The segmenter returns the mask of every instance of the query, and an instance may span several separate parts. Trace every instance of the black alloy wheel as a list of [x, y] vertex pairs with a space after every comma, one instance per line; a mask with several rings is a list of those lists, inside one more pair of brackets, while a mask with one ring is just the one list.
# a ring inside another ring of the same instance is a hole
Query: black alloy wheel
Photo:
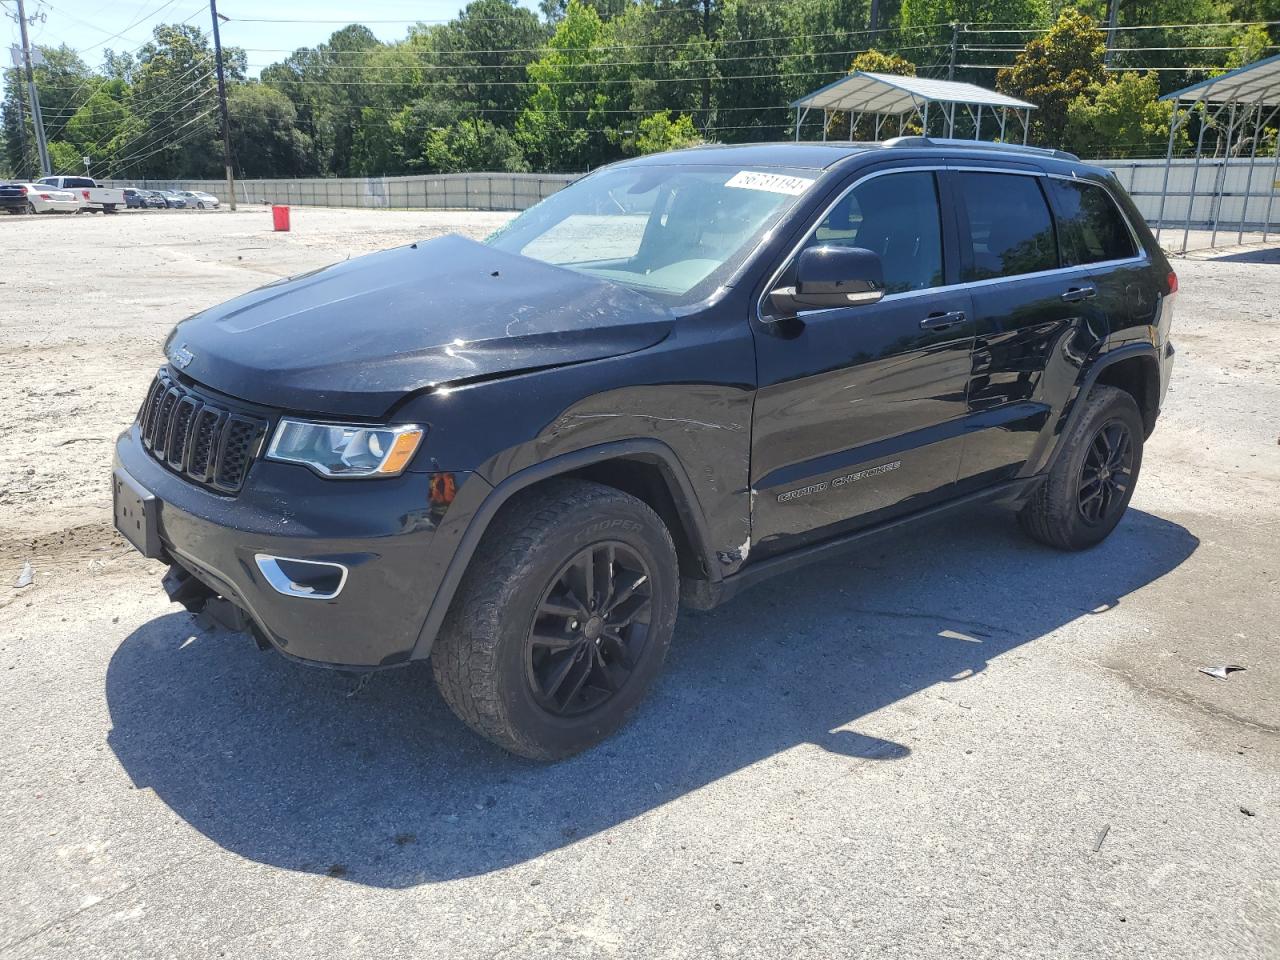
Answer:
[[1079, 414], [1068, 429], [1050, 469], [1022, 507], [1018, 516], [1022, 529], [1039, 542], [1064, 550], [1084, 550], [1103, 541], [1122, 519], [1133, 494], [1141, 468], [1146, 424], [1133, 396], [1111, 385], [1095, 385], [1080, 403]]
[[644, 502], [620, 490], [585, 480], [564, 478], [545, 481], [514, 495], [497, 514], [472, 558], [430, 654], [436, 685], [448, 705], [470, 728], [517, 755], [542, 760], [564, 758], [600, 742], [621, 728], [652, 686], [671, 643], [679, 601], [679, 562], [671, 535], [662, 519]]
[[540, 602], [528, 637], [526, 658], [527, 678], [537, 703], [545, 710], [557, 716], [573, 716], [593, 710], [611, 699], [629, 681], [633, 668], [643, 654], [648, 639], [652, 612], [652, 579], [647, 565], [636, 552], [620, 542], [606, 541], [585, 547], [558, 571]]
[[1127, 504], [1126, 494], [1131, 482], [1133, 463], [1133, 443], [1129, 428], [1123, 421], [1116, 419], [1103, 424], [1094, 435], [1083, 463], [1078, 490], [1078, 506], [1082, 517], [1087, 524], [1098, 525], [1111, 520], [1114, 513], [1123, 510]]

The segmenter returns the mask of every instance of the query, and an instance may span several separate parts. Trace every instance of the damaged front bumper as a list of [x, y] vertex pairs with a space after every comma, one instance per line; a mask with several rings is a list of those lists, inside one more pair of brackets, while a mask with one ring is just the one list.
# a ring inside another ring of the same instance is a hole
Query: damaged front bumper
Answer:
[[470, 474], [451, 474], [449, 484], [439, 483], [440, 474], [407, 472], [399, 477], [369, 481], [326, 481], [302, 467], [262, 460], [255, 462], [239, 495], [231, 497], [200, 487], [171, 472], [143, 449], [136, 425], [121, 435], [116, 444], [113, 485], [117, 528], [143, 553], [171, 564], [164, 585], [172, 600], [229, 628], [251, 632], [259, 642], [294, 658], [322, 665], [358, 669], [395, 665], [409, 660], [452, 551], [438, 542], [437, 532], [456, 493], [466, 483], [488, 486]]

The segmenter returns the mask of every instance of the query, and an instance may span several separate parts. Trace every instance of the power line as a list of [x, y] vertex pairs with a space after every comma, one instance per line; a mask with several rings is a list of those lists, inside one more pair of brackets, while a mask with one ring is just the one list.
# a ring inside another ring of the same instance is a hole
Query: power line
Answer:
[[[417, 65], [391, 64], [367, 66], [352, 64], [317, 64], [307, 69], [318, 71], [342, 70], [351, 71], [446, 71], [489, 70], [526, 71], [530, 65], [525, 63], [507, 64], [427, 64]], [[700, 63], [726, 63], [746, 61], [783, 59], [796, 55], [771, 53], [726, 57], [709, 57], [684, 59], [677, 62], [681, 65]], [[551, 69], [596, 69], [631, 66], [653, 66], [653, 60], [582, 62], [557, 64]], [[876, 47], [845, 50], [808, 52], [802, 55], [807, 58], [817, 57], [854, 56], [873, 51]], [[894, 52], [929, 50], [949, 47], [947, 43], [895, 46]], [[267, 63], [251, 63], [247, 66], [263, 69], [274, 66], [283, 66], [279, 62]], [[277, 80], [271, 79], [262, 82], [276, 83], [299, 82], [286, 79]]]
[[[496, 54], [523, 53], [546, 54], [594, 53], [602, 50], [679, 49], [705, 46], [708, 40], [700, 39], [695, 41], [636, 44], [610, 44], [574, 48], [545, 45], [537, 47], [512, 47], [471, 50], [426, 50], [421, 52], [433, 55], [471, 56], [481, 54]], [[951, 29], [951, 23], [938, 23], [920, 26], [838, 31], [810, 34], [790, 34], [764, 37], [718, 39], [713, 42], [722, 45], [815, 39], [915, 32], [941, 28]], [[289, 49], [281, 48], [241, 48], [248, 52], [297, 54], [308, 53], [329, 55], [330, 51], [321, 51], [320, 46]], [[334, 55], [366, 55], [369, 51], [331, 51]], [[395, 49], [389, 45], [382, 45], [382, 49]]]

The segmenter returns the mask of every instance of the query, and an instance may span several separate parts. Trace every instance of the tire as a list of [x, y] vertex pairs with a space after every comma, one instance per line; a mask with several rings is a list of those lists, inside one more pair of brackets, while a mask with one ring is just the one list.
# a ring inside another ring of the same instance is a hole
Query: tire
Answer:
[[[678, 610], [678, 562], [670, 534], [659, 517], [642, 501], [609, 487], [578, 480], [554, 480], [513, 498], [493, 521], [464, 576], [430, 657], [436, 684], [447, 704], [469, 728], [514, 754], [537, 760], [561, 759], [599, 743], [619, 729], [642, 700], [666, 657]], [[634, 619], [620, 628], [610, 627], [629, 616]], [[594, 592], [584, 578], [591, 569]]]
[[29, 215], [36, 215], [38, 211], [37, 210], [33, 202], [28, 201], [26, 210], [25, 212]]
[[197, 208], [201, 210], [205, 209], [205, 205], [202, 201], [197, 203]]
[[1144, 424], [1138, 406], [1129, 393], [1111, 386], [1094, 386], [1084, 401], [1085, 405], [1077, 422], [1073, 425], [1048, 476], [1018, 514], [1022, 529], [1035, 540], [1061, 550], [1076, 551], [1092, 547], [1106, 538], [1123, 517], [1138, 479], [1143, 454]]

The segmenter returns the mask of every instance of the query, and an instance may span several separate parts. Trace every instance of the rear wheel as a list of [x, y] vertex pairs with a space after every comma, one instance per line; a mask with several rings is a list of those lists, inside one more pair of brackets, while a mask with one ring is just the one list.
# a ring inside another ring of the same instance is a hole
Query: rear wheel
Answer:
[[617, 731], [643, 698], [662, 665], [674, 626], [678, 602], [678, 567], [674, 546], [665, 525], [646, 504], [620, 491], [582, 480], [553, 481], [512, 501], [495, 520], [470, 565], [430, 657], [437, 685], [450, 708], [472, 729], [513, 753], [536, 759], [563, 758], [595, 744]]
[[205, 209], [205, 204], [202, 202], [198, 202], [197, 205], [198, 209], [202, 209], [201, 210]]
[[33, 202], [29, 201], [28, 200], [26, 214], [32, 215], [36, 214], [37, 210]]
[[1135, 487], [1142, 460], [1144, 428], [1141, 414], [1131, 394], [1111, 386], [1095, 386], [1087, 396], [1081, 416], [1070, 432], [1048, 477], [1018, 515], [1023, 529], [1036, 540], [1063, 550], [1081, 550], [1095, 545], [1107, 537], [1123, 517]]

